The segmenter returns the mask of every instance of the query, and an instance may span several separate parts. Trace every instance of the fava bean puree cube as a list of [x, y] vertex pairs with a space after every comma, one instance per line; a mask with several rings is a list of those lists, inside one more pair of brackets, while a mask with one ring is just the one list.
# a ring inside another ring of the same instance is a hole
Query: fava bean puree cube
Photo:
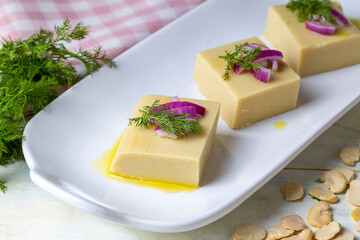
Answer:
[[334, 35], [323, 35], [309, 30], [305, 27], [305, 23], [297, 21], [297, 12], [292, 12], [286, 8], [286, 4], [269, 7], [266, 29], [263, 35], [272, 45], [276, 49], [280, 50], [284, 56], [284, 61], [292, 67], [301, 77], [305, 76], [338, 69], [355, 64], [360, 63], [360, 32], [357, 28], [350, 24], [340, 28], [338, 26]]
[[[191, 99], [183, 99], [180, 101], [188, 101], [202, 106], [206, 108], [205, 116], [196, 120], [202, 125], [202, 132], [199, 134], [187, 134], [183, 137], [176, 139], [165, 138], [157, 136], [154, 132], [155, 127], [151, 126], [148, 128], [142, 127], [128, 126], [125, 130], [121, 141], [111, 165], [110, 172], [118, 175], [149, 180], [153, 180], [198, 186], [203, 172], [207, 163], [212, 147], [214, 144], [217, 125], [219, 115], [220, 103], [217, 102]], [[138, 110], [143, 108], [143, 106], [150, 105], [157, 99], [161, 102], [169, 101], [171, 97], [150, 95], [141, 98], [137, 105], [132, 117], [138, 117], [142, 115]]]
[[233, 129], [241, 128], [249, 126], [259, 121], [285, 112], [294, 109], [296, 106], [300, 83], [300, 78], [293, 70], [282, 61], [279, 61], [279, 68], [277, 72], [273, 72], [268, 83], [264, 83], [256, 79], [249, 71], [245, 71], [237, 75], [231, 71], [229, 78], [224, 80], [222, 77], [226, 67], [226, 62], [218, 56], [225, 55], [225, 50], [233, 51], [235, 44], [254, 43], [264, 44], [258, 38], [254, 37], [245, 40], [225, 45], [198, 53], [196, 61], [194, 76], [195, 81], [201, 93], [209, 100], [221, 102], [221, 108], [220, 113], [223, 120]]

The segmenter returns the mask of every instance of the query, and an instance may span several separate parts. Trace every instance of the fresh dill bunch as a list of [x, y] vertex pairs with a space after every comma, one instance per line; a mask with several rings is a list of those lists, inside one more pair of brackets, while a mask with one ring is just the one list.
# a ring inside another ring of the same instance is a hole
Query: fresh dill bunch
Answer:
[[161, 129], [163, 131], [169, 134], [175, 134], [179, 136], [183, 136], [187, 133], [199, 133], [203, 130], [199, 122], [192, 120], [186, 119], [190, 114], [178, 114], [172, 113], [167, 110], [169, 110], [159, 105], [160, 100], [157, 98], [151, 106], [144, 106], [139, 112], [143, 114], [139, 117], [129, 119], [129, 125], [135, 124], [136, 127], [143, 127], [148, 128], [149, 125], [157, 124]]
[[0, 166], [4, 166], [8, 164], [13, 162], [13, 161], [22, 159], [22, 154], [21, 145], [23, 138], [23, 134], [22, 134], [24, 127], [19, 123], [6, 118], [0, 118], [0, 150], [1, 148], [0, 157]]
[[309, 21], [313, 20], [314, 16], [316, 16], [320, 19], [324, 19], [325, 21], [334, 25], [336, 22], [331, 12], [331, 8], [332, 4], [330, 0], [321, 0], [323, 1], [315, 0], [290, 0], [290, 1], [286, 6], [287, 8], [293, 12], [296, 11], [298, 12], [298, 17], [297, 17], [299, 22]]
[[225, 81], [229, 76], [230, 72], [233, 68], [235, 64], [240, 66], [241, 67], [245, 70], [252, 71], [250, 70], [258, 71], [260, 66], [259, 64], [254, 63], [255, 58], [260, 54], [261, 50], [261, 48], [247, 49], [243, 47], [249, 44], [248, 43], [244, 43], [246, 44], [235, 45], [235, 49], [233, 52], [225, 50], [225, 55], [223, 56], [219, 56], [219, 58], [221, 58], [225, 60], [226, 61], [226, 65], [225, 72], [222, 77]]
[[[21, 146], [23, 138], [23, 126], [20, 124], [9, 119], [0, 118], [0, 166], [4, 166], [9, 164], [17, 160], [23, 159]], [[7, 189], [5, 180], [0, 179], [0, 189], [4, 194]]]
[[[74, 53], [65, 47], [64, 43], [70, 43], [76, 40], [83, 40], [89, 33], [89, 27], [80, 22], [72, 29], [69, 19], [65, 19], [61, 26], [55, 26], [53, 31], [40, 28], [39, 32], [34, 34], [25, 40], [20, 39], [14, 40], [10, 38], [2, 38], [2, 46], [0, 49], [0, 165], [5, 166], [15, 160], [23, 159], [21, 144], [24, 137], [23, 134], [24, 127], [30, 118], [58, 96], [57, 90], [62, 87], [69, 87], [84, 77], [84, 75], [78, 74], [70, 61], [74, 59], [81, 61], [84, 65], [88, 75], [97, 70], [106, 63], [109, 67], [115, 67], [115, 63], [107, 57], [106, 53], [99, 46], [91, 51], [80, 49]], [[5, 181], [0, 181], [0, 191], [6, 191]]]

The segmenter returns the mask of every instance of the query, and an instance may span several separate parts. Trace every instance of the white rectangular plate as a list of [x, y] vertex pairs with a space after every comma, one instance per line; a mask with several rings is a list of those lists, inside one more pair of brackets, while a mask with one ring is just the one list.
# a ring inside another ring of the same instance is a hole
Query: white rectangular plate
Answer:
[[[215, 144], [199, 190], [186, 193], [166, 193], [156, 190], [113, 181], [102, 176], [93, 169], [93, 162], [111, 147], [126, 126], [136, 104], [141, 97], [148, 94], [173, 95], [203, 99], [194, 82], [192, 76], [197, 52], [228, 43], [262, 34], [265, 28], [268, 7], [285, 1], [267, 0], [260, 1], [230, 0], [209, 0], [192, 11], [146, 39], [115, 59], [118, 69], [103, 68], [92, 76], [86, 78], [74, 86], [49, 105], [29, 122], [25, 130], [26, 139], [22, 145], [32, 180], [41, 187], [74, 206], [97, 215], [105, 217], [133, 227], [160, 232], [175, 232], [191, 230], [215, 221], [235, 208], [283, 168], [309, 144], [335, 121], [359, 101], [360, 95], [360, 64], [339, 70], [303, 78], [301, 84], [298, 109], [260, 122], [250, 127], [240, 130], [232, 130], [220, 119]], [[360, 16], [360, 2], [355, 0], [344, 0], [342, 2], [346, 14], [351, 17]], [[287, 127], [280, 131], [275, 130], [273, 124], [277, 121], [287, 122]]]

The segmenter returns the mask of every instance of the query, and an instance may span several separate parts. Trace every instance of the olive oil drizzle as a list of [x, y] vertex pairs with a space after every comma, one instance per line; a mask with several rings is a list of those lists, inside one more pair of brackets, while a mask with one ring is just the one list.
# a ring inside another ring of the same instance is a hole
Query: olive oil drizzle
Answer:
[[130, 177], [124, 176], [110, 172], [110, 169], [112, 161], [120, 144], [123, 134], [121, 135], [113, 145], [113, 146], [100, 156], [100, 158], [95, 161], [93, 165], [96, 171], [102, 175], [114, 181], [118, 181], [124, 183], [131, 184], [142, 187], [145, 187], [162, 191], [163, 192], [169, 193], [184, 192], [188, 192], [196, 190], [200, 187], [197, 186], [185, 185], [175, 183], [158, 181], [156, 180], [150, 180]]

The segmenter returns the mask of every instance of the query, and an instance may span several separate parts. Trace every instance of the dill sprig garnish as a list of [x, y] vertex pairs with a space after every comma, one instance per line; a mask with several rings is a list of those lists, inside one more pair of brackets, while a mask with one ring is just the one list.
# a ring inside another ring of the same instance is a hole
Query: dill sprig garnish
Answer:
[[4, 194], [7, 189], [7, 186], [5, 185], [6, 183], [6, 181], [1, 181], [0, 179], [0, 189]]
[[158, 124], [161, 130], [169, 134], [175, 134], [179, 136], [183, 136], [187, 133], [199, 133], [202, 131], [202, 127], [198, 121], [186, 119], [190, 114], [178, 114], [172, 113], [167, 110], [169, 110], [159, 105], [160, 100], [157, 98], [151, 106], [144, 106], [139, 112], [143, 114], [139, 117], [129, 119], [129, 125], [135, 124], [136, 127], [143, 127], [147, 128], [151, 125]]
[[[41, 28], [38, 33], [34, 34], [25, 40], [20, 39], [14, 40], [10, 38], [1, 38], [0, 49], [0, 166], [4, 166], [16, 160], [24, 159], [21, 146], [22, 144], [24, 127], [30, 118], [58, 96], [57, 90], [65, 86], [69, 87], [84, 77], [84, 75], [78, 74], [70, 62], [70, 60], [76, 59], [82, 62], [86, 69], [88, 75], [100, 68], [102, 64], [106, 64], [110, 67], [115, 67], [114, 62], [102, 51], [101, 46], [97, 47], [92, 51], [88, 51], [81, 48], [75, 52], [68, 50], [63, 43], [69, 43], [75, 40], [83, 40], [89, 33], [89, 26], [84, 26], [81, 22], [71, 29], [70, 21], [66, 18], [61, 26], [55, 26], [54, 31], [50, 31]], [[4, 180], [0, 180], [0, 190], [4, 192], [6, 188]]]
[[323, 1], [315, 0], [290, 0], [290, 1], [286, 6], [287, 8], [293, 12], [296, 11], [298, 12], [298, 17], [297, 17], [299, 22], [309, 21], [313, 20], [315, 16], [320, 19], [324, 19], [325, 21], [334, 25], [336, 22], [331, 12], [331, 8], [332, 4], [330, 0], [321, 0]]
[[260, 66], [259, 64], [254, 63], [255, 58], [260, 54], [261, 48], [257, 47], [259, 48], [249, 49], [243, 47], [250, 44], [246, 43], [245, 44], [235, 45], [235, 49], [233, 52], [225, 50], [225, 55], [223, 56], [219, 56], [219, 58], [221, 58], [225, 60], [226, 61], [226, 65], [225, 72], [222, 77], [225, 81], [229, 76], [230, 72], [233, 68], [235, 64], [242, 67], [245, 70], [251, 71], [250, 70], [258, 71]]

